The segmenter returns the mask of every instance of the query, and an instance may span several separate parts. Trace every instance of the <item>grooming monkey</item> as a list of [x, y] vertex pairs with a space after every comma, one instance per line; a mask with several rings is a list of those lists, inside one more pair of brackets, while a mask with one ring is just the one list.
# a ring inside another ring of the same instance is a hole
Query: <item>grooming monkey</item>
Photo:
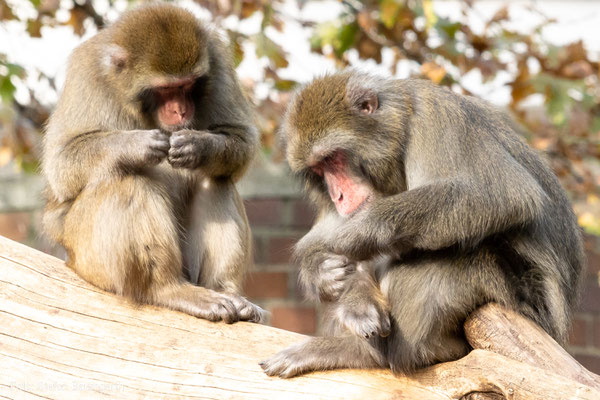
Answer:
[[251, 122], [251, 111], [238, 83], [226, 46], [217, 34], [201, 24], [190, 12], [172, 5], [158, 3], [127, 12], [116, 22], [79, 46], [71, 57], [62, 94], [47, 126], [44, 145], [43, 172], [47, 180], [47, 201], [43, 221], [46, 233], [66, 248], [69, 266], [90, 283], [138, 302], [159, 305], [213, 321], [260, 320], [262, 310], [239, 295], [243, 276], [251, 261], [250, 234], [245, 209], [233, 184], [244, 172], [257, 147], [257, 133]]
[[268, 375], [288, 377], [314, 370], [355, 367], [390, 367], [393, 371], [406, 373], [435, 363], [461, 358], [470, 350], [461, 327], [468, 314], [485, 303], [496, 302], [533, 320], [561, 344], [565, 341], [582, 274], [583, 256], [581, 235], [567, 197], [549, 167], [520, 139], [510, 118], [479, 99], [462, 96], [423, 80], [398, 80], [378, 78], [351, 70], [315, 80], [303, 88], [291, 101], [283, 126], [288, 162], [320, 210], [318, 222], [295, 247], [295, 260], [300, 266], [300, 280], [311, 297], [333, 302], [331, 336], [313, 338], [284, 350], [260, 364]]

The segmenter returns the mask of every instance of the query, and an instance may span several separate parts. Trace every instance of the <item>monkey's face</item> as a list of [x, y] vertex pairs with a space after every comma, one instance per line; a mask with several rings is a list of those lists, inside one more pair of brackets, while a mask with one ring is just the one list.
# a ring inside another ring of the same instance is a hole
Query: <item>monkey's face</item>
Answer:
[[166, 131], [173, 132], [190, 126], [193, 121], [196, 110], [196, 102], [202, 95], [204, 81], [202, 77], [190, 76], [182, 78], [168, 78], [156, 79], [153, 85], [141, 91], [137, 97], [142, 109], [142, 112], [152, 120], [154, 125]]
[[305, 87], [295, 96], [288, 109], [282, 129], [286, 140], [288, 161], [293, 171], [303, 179], [309, 191], [317, 202], [331, 202], [341, 216], [351, 215], [362, 207], [367, 207], [371, 199], [385, 193], [385, 185], [380, 185], [378, 174], [389, 168], [390, 161], [385, 159], [385, 154], [378, 154], [377, 149], [381, 147], [381, 137], [376, 137], [380, 127], [376, 117], [379, 107], [378, 93], [370, 89], [360, 88], [349, 88], [348, 75], [339, 74], [318, 79]]
[[154, 126], [167, 131], [175, 131], [189, 126], [194, 117], [198, 100], [204, 81], [209, 72], [209, 55], [207, 34], [194, 16], [188, 11], [166, 4], [157, 4], [151, 6], [138, 8], [134, 13], [125, 14], [115, 25], [111, 31], [110, 44], [107, 49], [107, 75], [114, 90], [125, 107], [143, 118]]

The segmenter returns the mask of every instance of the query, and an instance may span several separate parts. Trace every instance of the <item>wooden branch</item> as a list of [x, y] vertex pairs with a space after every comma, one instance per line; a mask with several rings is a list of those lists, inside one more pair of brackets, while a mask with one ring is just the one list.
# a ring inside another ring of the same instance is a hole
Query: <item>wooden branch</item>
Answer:
[[600, 400], [600, 392], [585, 384], [559, 375], [561, 370], [549, 371], [484, 350], [476, 350], [461, 360], [432, 367], [411, 376], [394, 376], [389, 370], [343, 370], [315, 373], [287, 380], [267, 377], [258, 366], [258, 362], [283, 348], [304, 338], [304, 336], [265, 326], [247, 323], [228, 325], [200, 320], [181, 313], [149, 306], [134, 306], [121, 298], [90, 286], [75, 275], [60, 260], [0, 237], [0, 398], [97, 399], [333, 399], [457, 399], [467, 395], [471, 398], [552, 399]]
[[465, 332], [468, 340], [473, 348], [489, 350], [515, 360], [554, 372], [600, 391], [600, 376], [592, 373], [586, 369], [571, 356], [541, 328], [530, 320], [514, 312], [503, 308], [496, 304], [489, 304], [480, 308], [469, 317], [465, 324]]

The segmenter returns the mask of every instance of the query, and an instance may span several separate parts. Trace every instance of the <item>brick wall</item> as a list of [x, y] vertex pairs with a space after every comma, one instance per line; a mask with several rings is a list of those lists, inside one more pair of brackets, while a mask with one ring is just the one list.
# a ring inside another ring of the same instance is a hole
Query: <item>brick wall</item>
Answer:
[[[256, 266], [249, 276], [245, 286], [246, 293], [250, 299], [271, 312], [269, 322], [272, 326], [307, 334], [319, 334], [319, 308], [304, 300], [297, 285], [297, 270], [288, 263], [292, 246], [311, 226], [313, 219], [313, 212], [306, 202], [294, 196], [285, 195], [279, 197], [259, 198], [254, 196], [246, 197], [245, 203], [254, 238], [254, 254]], [[600, 238], [587, 236], [586, 247], [588, 259], [588, 268], [579, 310], [575, 317], [568, 349], [582, 364], [595, 373], [600, 373]], [[0, 235], [5, 236], [59, 256], [61, 251], [51, 247], [37, 236], [39, 221], [39, 211], [25, 212], [0, 212]]]

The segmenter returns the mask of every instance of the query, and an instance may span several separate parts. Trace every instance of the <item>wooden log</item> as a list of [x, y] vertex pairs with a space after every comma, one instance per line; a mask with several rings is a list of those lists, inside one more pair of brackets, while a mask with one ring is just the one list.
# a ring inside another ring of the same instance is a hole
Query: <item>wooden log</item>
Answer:
[[467, 339], [473, 348], [489, 350], [515, 360], [519, 361], [554, 372], [600, 391], [600, 377], [584, 368], [541, 328], [530, 320], [510, 310], [503, 308], [496, 304], [489, 304], [480, 308], [471, 315], [465, 323], [465, 331]]
[[486, 351], [477, 350], [460, 360], [431, 367], [411, 376], [394, 376], [389, 370], [343, 370], [313, 373], [288, 380], [266, 377], [257, 363], [284, 347], [303, 339], [301, 335], [257, 324], [241, 323], [230, 325], [200, 320], [181, 313], [155, 307], [130, 304], [125, 299], [102, 291], [81, 280], [59, 260], [9, 240], [0, 237], [0, 398], [13, 399], [33, 398], [62, 399], [300, 399], [457, 399], [465, 396], [502, 396], [513, 399], [573, 399], [596, 400], [600, 398], [600, 391], [557, 374]]

